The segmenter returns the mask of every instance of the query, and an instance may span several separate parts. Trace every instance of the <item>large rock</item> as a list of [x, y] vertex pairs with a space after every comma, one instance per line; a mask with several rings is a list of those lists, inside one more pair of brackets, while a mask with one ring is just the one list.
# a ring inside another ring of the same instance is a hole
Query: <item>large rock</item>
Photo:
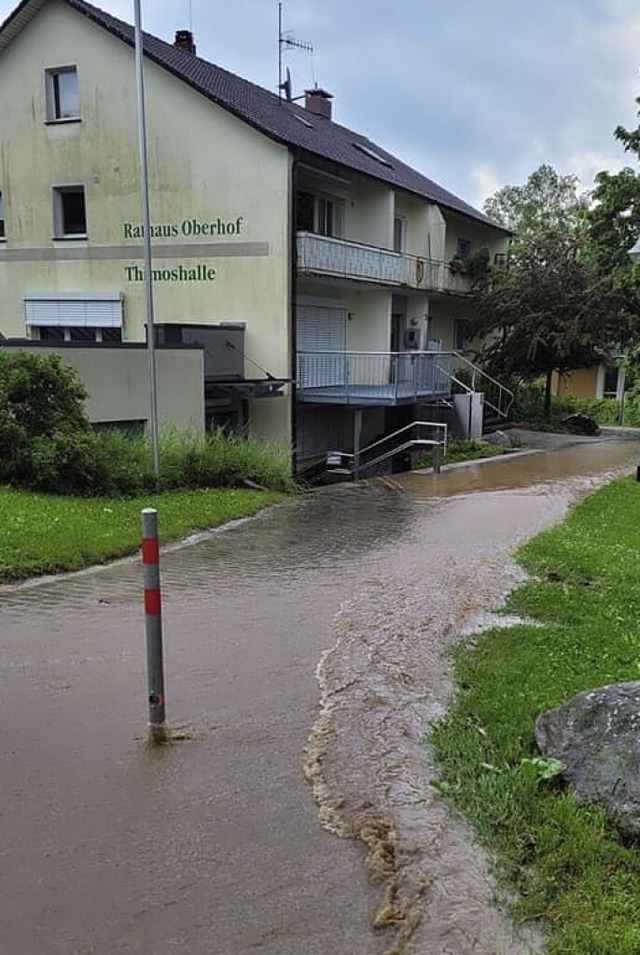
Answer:
[[600, 430], [595, 420], [591, 417], [583, 413], [573, 413], [564, 418], [561, 423], [568, 430], [574, 434], [589, 436], [596, 436], [600, 434]]
[[640, 681], [611, 685], [578, 694], [566, 703], [539, 716], [535, 726], [535, 738], [543, 755], [561, 760], [565, 767], [563, 777], [574, 787], [578, 800], [601, 805], [612, 822], [626, 835], [636, 838], [640, 836]]

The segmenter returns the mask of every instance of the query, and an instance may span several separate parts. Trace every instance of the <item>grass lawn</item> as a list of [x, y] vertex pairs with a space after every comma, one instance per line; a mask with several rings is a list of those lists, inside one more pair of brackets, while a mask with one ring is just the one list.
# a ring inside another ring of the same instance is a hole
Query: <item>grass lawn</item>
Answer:
[[181, 538], [194, 531], [215, 527], [232, 520], [253, 514], [283, 497], [280, 493], [226, 488], [167, 492], [132, 498], [73, 498], [39, 494], [0, 487], [0, 581], [16, 580], [39, 574], [73, 570], [137, 552], [140, 544], [140, 510], [145, 507], [157, 507], [160, 539], [164, 542]]
[[447, 717], [432, 728], [431, 738], [440, 762], [438, 780], [434, 783], [472, 822], [480, 840], [495, 854], [497, 878], [505, 888], [519, 890], [512, 908], [517, 919], [535, 920], [548, 935], [547, 955], [638, 955], [640, 951], [640, 845], [624, 844], [597, 809], [577, 806], [571, 793], [556, 778], [544, 778], [552, 767], [537, 758], [533, 729], [535, 716], [583, 690], [614, 682], [640, 679], [640, 484], [626, 477], [591, 495], [573, 510], [565, 522], [537, 536], [518, 552], [519, 560], [533, 577], [511, 594], [505, 610], [528, 616], [542, 624], [490, 630], [458, 647], [454, 654], [456, 691]]

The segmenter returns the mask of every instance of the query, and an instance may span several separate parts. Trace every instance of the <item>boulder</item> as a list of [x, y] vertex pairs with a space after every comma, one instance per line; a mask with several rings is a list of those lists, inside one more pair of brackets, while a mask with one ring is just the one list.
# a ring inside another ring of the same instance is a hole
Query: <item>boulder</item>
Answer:
[[511, 448], [512, 446], [511, 438], [503, 431], [497, 430], [496, 431], [483, 435], [483, 441], [505, 448]]
[[535, 738], [543, 756], [559, 759], [564, 765], [563, 776], [574, 789], [578, 800], [603, 807], [608, 817], [625, 836], [640, 838], [640, 681], [611, 685], [581, 693], [562, 705], [539, 715], [535, 725]]
[[592, 436], [596, 436], [600, 434], [600, 430], [595, 420], [591, 417], [583, 413], [573, 413], [562, 419], [561, 424], [572, 433], [581, 435]]

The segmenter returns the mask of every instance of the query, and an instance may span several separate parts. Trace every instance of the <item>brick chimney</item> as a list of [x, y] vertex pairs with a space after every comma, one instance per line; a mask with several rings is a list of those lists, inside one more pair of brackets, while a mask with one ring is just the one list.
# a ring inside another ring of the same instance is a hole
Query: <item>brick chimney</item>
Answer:
[[178, 30], [175, 35], [174, 46], [188, 53], [195, 55], [196, 53], [196, 47], [193, 35], [189, 30]]
[[330, 120], [332, 115], [332, 107], [331, 100], [334, 96], [325, 90], [316, 86], [312, 89], [305, 91], [305, 109], [314, 114]]

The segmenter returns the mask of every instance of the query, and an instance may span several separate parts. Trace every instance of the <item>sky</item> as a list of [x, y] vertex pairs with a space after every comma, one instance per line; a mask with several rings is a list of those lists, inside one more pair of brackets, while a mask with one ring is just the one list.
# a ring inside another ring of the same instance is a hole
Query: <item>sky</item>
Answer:
[[[313, 53], [288, 48], [282, 57], [292, 73], [294, 96], [316, 83], [333, 94], [333, 119], [365, 135], [479, 209], [500, 186], [520, 184], [542, 163], [550, 163], [562, 174], [577, 174], [583, 189], [591, 188], [595, 172], [637, 166], [612, 137], [616, 125], [637, 126], [635, 97], [640, 96], [640, 5], [637, 0], [461, 0], [454, 3], [428, 0], [283, 0], [284, 29], [297, 41], [314, 45]], [[278, 84], [278, 0], [142, 0], [143, 28], [172, 43], [175, 30], [193, 27], [198, 55], [275, 92]], [[95, 4], [132, 24], [133, 0], [104, 0]], [[0, 23], [17, 5], [10, 0], [0, 0]]]

